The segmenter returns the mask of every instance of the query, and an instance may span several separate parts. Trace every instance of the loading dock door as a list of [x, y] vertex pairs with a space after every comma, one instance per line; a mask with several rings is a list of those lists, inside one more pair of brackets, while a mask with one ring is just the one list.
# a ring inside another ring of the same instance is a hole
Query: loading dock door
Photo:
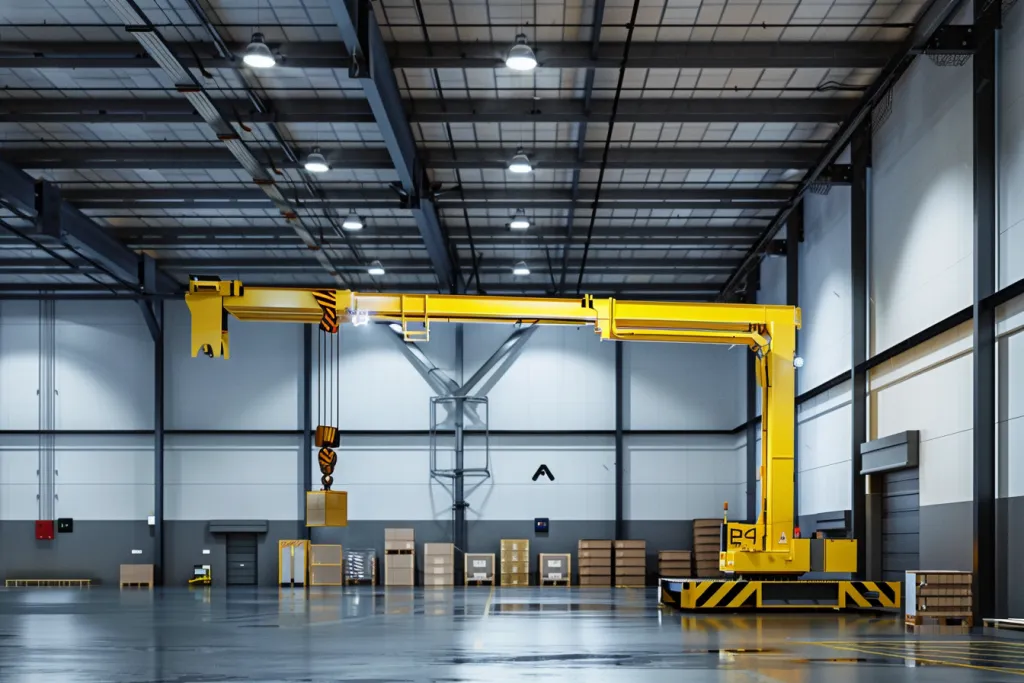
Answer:
[[903, 581], [907, 570], [919, 569], [919, 532], [920, 528], [919, 497], [919, 481], [918, 468], [912, 467], [882, 474], [883, 481], [882, 504], [882, 579], [889, 581]]
[[226, 574], [226, 585], [245, 586], [257, 586], [257, 545], [255, 533], [227, 533], [226, 538], [227, 561]]

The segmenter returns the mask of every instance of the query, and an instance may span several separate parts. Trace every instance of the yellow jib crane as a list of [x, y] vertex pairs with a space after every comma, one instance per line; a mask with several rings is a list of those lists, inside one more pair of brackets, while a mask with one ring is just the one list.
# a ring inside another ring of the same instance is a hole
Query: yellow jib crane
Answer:
[[[794, 469], [795, 343], [800, 321], [799, 309], [787, 306], [640, 301], [620, 301], [610, 298], [535, 298], [429, 294], [359, 293], [346, 290], [316, 290], [277, 288], [247, 288], [239, 281], [193, 280], [185, 297], [192, 316], [191, 354], [229, 358], [228, 316], [245, 321], [320, 323], [322, 328], [336, 330], [341, 323], [397, 322], [407, 341], [427, 341], [432, 323], [513, 323], [519, 321], [547, 325], [591, 325], [603, 340], [744, 345], [757, 355], [757, 376], [762, 392], [762, 491], [757, 521], [752, 524], [727, 522], [723, 529], [720, 569], [729, 574], [754, 578], [793, 578], [811, 571], [850, 573], [856, 572], [856, 541], [848, 539], [814, 539], [794, 538]], [[849, 589], [869, 596], [860, 600], [843, 598], [845, 582], [836, 582], [838, 604], [826, 605], [834, 608], [853, 601], [859, 607], [874, 606], [875, 583], [864, 589]], [[761, 605], [761, 581], [751, 581], [758, 589], [742, 596]], [[887, 588], [879, 606], [891, 607]], [[730, 607], [720, 600], [711, 606]], [[899, 607], [898, 586], [894, 606]]]

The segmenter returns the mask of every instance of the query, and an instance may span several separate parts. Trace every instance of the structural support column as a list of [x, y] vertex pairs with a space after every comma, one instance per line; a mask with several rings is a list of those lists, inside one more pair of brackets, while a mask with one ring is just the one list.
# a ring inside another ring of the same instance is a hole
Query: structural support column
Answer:
[[313, 341], [314, 325], [306, 323], [303, 327], [303, 374], [301, 384], [301, 397], [302, 441], [298, 465], [300, 469], [299, 509], [303, 519], [299, 520], [299, 536], [311, 541], [311, 534], [312, 528], [305, 525], [306, 493], [312, 490], [313, 419], [312, 414], [313, 356], [312, 345]]
[[[799, 307], [799, 245], [803, 241], [804, 223], [803, 209], [802, 205], [791, 213], [787, 220], [786, 287], [786, 304], [795, 307]], [[794, 504], [793, 513], [794, 525], [799, 529], [799, 430], [798, 425], [794, 424], [793, 450], [794, 460], [793, 466], [794, 478]], [[795, 357], [799, 357], [799, 331], [797, 331], [797, 343]], [[794, 416], [796, 422], [796, 410]]]
[[756, 522], [759, 514], [759, 496], [757, 496], [757, 458], [758, 454], [757, 440], [761, 425], [757, 419], [757, 398], [759, 391], [756, 378], [756, 365], [757, 359], [754, 353], [746, 352], [746, 359], [746, 477], [747, 481], [746, 496], [746, 517], [751, 523]]
[[[455, 402], [454, 428], [455, 472], [453, 484], [453, 541], [455, 548], [455, 577], [456, 585], [463, 583], [464, 562], [460, 561], [466, 550], [468, 543], [468, 526], [466, 512], [468, 505], [465, 499], [465, 456], [464, 447], [465, 403], [464, 396], [459, 396]], [[455, 364], [458, 375], [457, 380], [461, 388], [464, 380], [464, 327], [461, 323], [456, 325], [455, 336]]]
[[164, 355], [165, 323], [163, 302], [158, 300], [149, 304], [158, 329], [157, 333], [153, 335], [154, 341], [154, 503], [153, 547], [154, 581], [157, 585], [163, 585], [164, 577], [164, 444], [165, 440], [164, 425], [165, 380]]
[[984, 300], [996, 291], [997, 171], [997, 92], [998, 39], [1001, 16], [1001, 2], [975, 3], [975, 31], [977, 47], [973, 57], [973, 129], [974, 155], [973, 184], [974, 206], [973, 247], [974, 254], [973, 353], [974, 359], [973, 396], [973, 582], [973, 606], [974, 624], [980, 627], [982, 618], [1005, 616], [1005, 591], [996, 585], [997, 576], [1006, 574], [996, 571], [998, 563], [996, 505], [996, 398], [995, 309]]
[[624, 504], [624, 464], [625, 452], [624, 443], [625, 395], [624, 374], [624, 343], [616, 340], [615, 345], [615, 474], [614, 478], [615, 500], [615, 540], [625, 539]]
[[868, 232], [869, 208], [869, 169], [871, 161], [871, 139], [869, 126], [865, 123], [855, 132], [851, 141], [852, 163], [851, 206], [851, 241], [850, 245], [852, 302], [851, 311], [852, 352], [851, 359], [851, 404], [852, 422], [850, 450], [851, 456], [851, 478], [852, 536], [859, 541], [857, 545], [857, 577], [863, 577], [867, 569], [867, 528], [865, 486], [865, 478], [861, 475], [862, 461], [859, 446], [867, 440], [867, 380], [865, 364], [868, 354]]

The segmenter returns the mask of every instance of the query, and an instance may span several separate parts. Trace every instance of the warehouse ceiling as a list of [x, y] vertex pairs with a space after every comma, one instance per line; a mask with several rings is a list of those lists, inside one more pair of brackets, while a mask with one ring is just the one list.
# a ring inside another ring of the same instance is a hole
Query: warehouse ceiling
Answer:
[[[774, 3], [690, 0], [427, 0], [38, 0], [0, 6], [0, 162], [54, 184], [78, 221], [89, 221], [132, 250], [148, 255], [180, 284], [191, 275], [241, 279], [248, 284], [539, 295], [588, 293], [701, 300], [714, 299], [823, 155], [827, 144], [901, 45], [922, 5], [916, 2], [789, 0]], [[133, 292], [132, 285], [80, 241], [57, 238], [9, 203], [1, 212], [0, 292]], [[533, 71], [513, 71], [503, 61], [521, 33], [539, 62]], [[255, 31], [261, 33], [277, 64], [255, 69], [242, 61]], [[512, 174], [507, 166], [521, 148], [533, 172]], [[324, 173], [304, 170], [310, 154], [320, 151], [329, 167]], [[508, 227], [518, 213], [530, 223], [526, 230]], [[385, 274], [370, 275], [377, 261]]]

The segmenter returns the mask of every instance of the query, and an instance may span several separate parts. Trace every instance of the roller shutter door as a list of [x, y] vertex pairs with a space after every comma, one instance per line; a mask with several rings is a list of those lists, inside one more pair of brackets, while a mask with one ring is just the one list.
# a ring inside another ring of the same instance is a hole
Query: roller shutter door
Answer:
[[227, 560], [226, 581], [227, 585], [244, 586], [257, 586], [257, 545], [255, 533], [228, 533], [226, 537]]
[[919, 477], [917, 467], [883, 473], [882, 516], [882, 567], [884, 580], [901, 581], [905, 579], [905, 572], [909, 570], [920, 569], [919, 556], [919, 539], [920, 521], [919, 498]]

